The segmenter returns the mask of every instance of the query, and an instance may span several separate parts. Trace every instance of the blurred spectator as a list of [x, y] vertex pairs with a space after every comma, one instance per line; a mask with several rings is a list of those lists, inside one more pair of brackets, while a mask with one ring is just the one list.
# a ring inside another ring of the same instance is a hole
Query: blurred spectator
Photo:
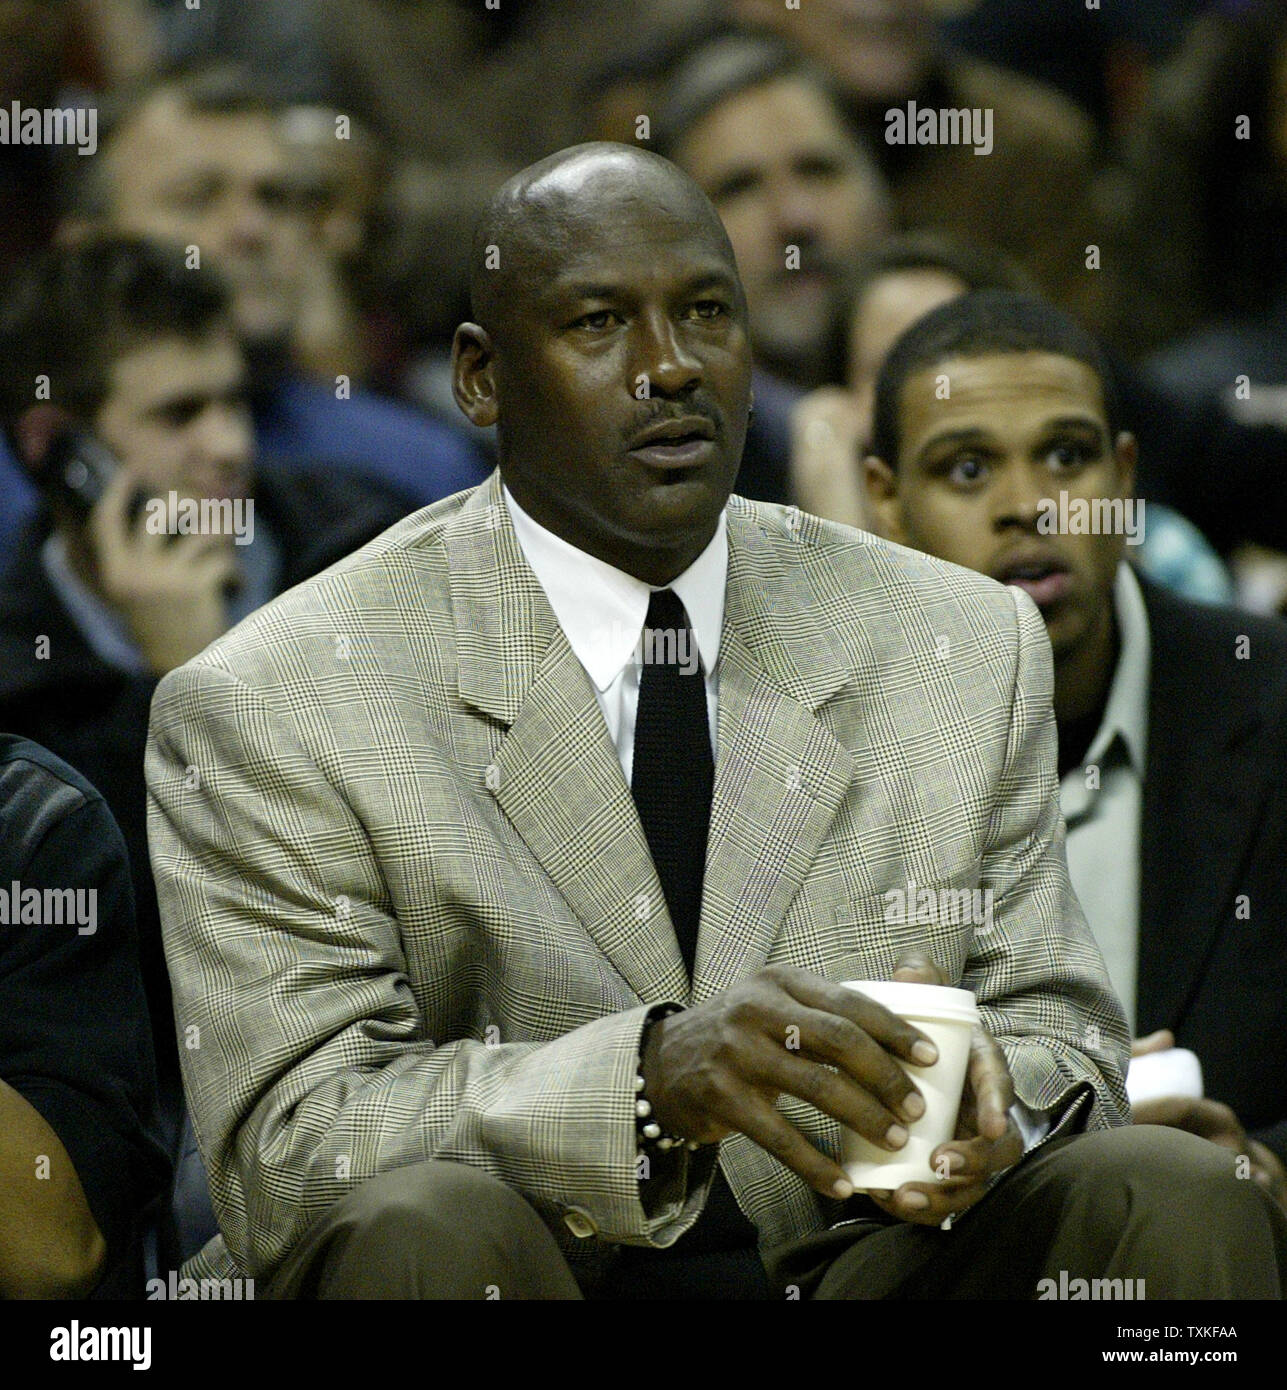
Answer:
[[[172, 1153], [178, 1141], [182, 1101], [169, 991], [147, 850], [142, 760], [151, 697], [160, 676], [194, 655], [247, 613], [373, 538], [408, 511], [405, 498], [330, 468], [296, 466], [286, 470], [256, 462], [253, 424], [245, 402], [246, 366], [233, 326], [230, 296], [214, 270], [189, 271], [182, 250], [131, 239], [113, 239], [53, 253], [14, 278], [0, 307], [0, 353], [10, 369], [0, 377], [0, 418], [19, 456], [42, 487], [43, 506], [13, 544], [0, 574], [0, 725], [43, 743], [93, 782], [110, 804], [131, 855], [145, 986], [156, 1027], [161, 1098]], [[49, 381], [48, 399], [33, 400], [38, 376]]]
[[1137, 353], [1155, 348], [1214, 319], [1267, 313], [1287, 291], [1287, 241], [1281, 232], [1287, 215], [1287, 4], [1282, 0], [1230, 0], [1197, 19], [1176, 56], [1158, 73], [1141, 123], [1126, 152], [1131, 196], [1124, 249], [1132, 273], [1123, 284], [1122, 315], [1115, 334], [1125, 347]]
[[1108, 4], [1092, 10], [1084, 0], [980, 0], [940, 23], [941, 33], [954, 48], [1056, 88], [1072, 100], [1096, 123], [1106, 150], [1133, 124], [1147, 89], [1149, 68], [1166, 58], [1183, 37], [1186, 26], [1211, 0], [1131, 0], [1128, 5]]
[[[869, 515], [862, 480], [862, 460], [870, 444], [875, 385], [887, 355], [904, 332], [933, 309], [968, 292], [994, 288], [1031, 293], [1034, 284], [1021, 268], [994, 252], [934, 232], [892, 238], [863, 260], [854, 276], [848, 327], [847, 386], [819, 388], [802, 399], [791, 413], [791, 469], [793, 498], [806, 510], [849, 525], [874, 529], [879, 519]], [[1188, 597], [1208, 602], [1230, 602], [1235, 594], [1228, 572], [1197, 528], [1175, 511], [1156, 504], [1148, 506], [1144, 540], [1131, 554], [1135, 565], [1154, 581]], [[1153, 399], [1140, 389], [1135, 374], [1126, 374], [1131, 390], [1122, 392], [1124, 419], [1134, 427], [1138, 414], [1152, 420]]]
[[[382, 151], [361, 124], [322, 105], [295, 105], [283, 112], [282, 126], [295, 176], [300, 180], [308, 206], [313, 252], [305, 257], [300, 301], [294, 316], [292, 342], [296, 364], [319, 376], [347, 375], [368, 385], [380, 367], [366, 317], [377, 310], [378, 294], [372, 279], [370, 261], [372, 228], [387, 173]], [[336, 138], [342, 120], [346, 138]], [[453, 404], [448, 420], [459, 414]]]
[[92, 57], [93, 75], [90, 85], [97, 90], [106, 90], [147, 77], [162, 59], [162, 44], [151, 0], [73, 0], [68, 7], [75, 36]]
[[[349, 376], [328, 381], [301, 371], [291, 358], [293, 338], [310, 289], [326, 271], [315, 263], [327, 254], [315, 239], [308, 185], [295, 171], [274, 98], [233, 70], [219, 69], [166, 79], [129, 95], [100, 121], [98, 157], [80, 161], [76, 211], [69, 231], [102, 229], [158, 238], [187, 248], [194, 275], [207, 260], [229, 277], [235, 320], [251, 365], [250, 398], [260, 450], [288, 466], [321, 458], [344, 464], [397, 488], [418, 505], [477, 484], [488, 473], [490, 464], [458, 429], [364, 390]], [[0, 466], [0, 499], [10, 527], [18, 513], [31, 511], [33, 497], [12, 465]]]
[[1184, 420], [1193, 445], [1160, 456], [1142, 486], [1190, 515], [1235, 564], [1246, 601], [1271, 610], [1284, 604], [1287, 542], [1287, 239], [1287, 4], [1280, 0], [1219, 4], [1193, 26], [1188, 41], [1157, 80], [1155, 97], [1132, 153], [1134, 204], [1128, 242], [1137, 269], [1124, 302], [1125, 338], [1139, 349], [1154, 348], [1145, 376], [1176, 419]]
[[728, 231], [747, 296], [755, 365], [755, 411], [736, 491], [765, 500], [786, 500], [787, 414], [800, 389], [837, 379], [845, 282], [853, 261], [888, 230], [888, 205], [883, 180], [861, 142], [849, 131], [824, 78], [782, 45], [758, 37], [724, 36], [696, 49], [676, 71], [657, 108], [656, 147], [686, 170], [709, 196]]
[[753, 348], [758, 365], [806, 389], [835, 379], [844, 283], [854, 260], [890, 230], [886, 186], [864, 145], [849, 131], [826, 80], [782, 45], [750, 37], [726, 36], [694, 50], [677, 69], [659, 104], [656, 148], [691, 175], [713, 203], [729, 234], [747, 295]]
[[[94, 108], [97, 94], [123, 82], [141, 79], [152, 69], [160, 50], [148, 0], [0, 0], [0, 108], [8, 116], [16, 102], [21, 110], [68, 109], [79, 104]], [[63, 147], [10, 141], [0, 146], [0, 269], [51, 244], [59, 212], [56, 195], [62, 165], [85, 157]]]
[[[66, 70], [66, 52], [70, 31], [70, 15], [58, 0], [0, 0], [0, 108], [9, 113], [15, 101], [23, 108], [45, 109], [57, 105]], [[49, 244], [56, 222], [57, 210], [53, 194], [57, 151], [47, 146], [9, 143], [0, 146], [0, 270]]]
[[121, 836], [102, 797], [82, 776], [43, 748], [10, 734], [0, 734], [0, 882], [7, 900], [17, 888], [24, 904], [20, 921], [7, 909], [0, 931], [0, 1298], [82, 1297], [95, 1288], [102, 1297], [142, 1297], [143, 1287], [141, 1233], [145, 1210], [163, 1191], [168, 1166], [156, 1132], [151, 1029], [140, 983], [129, 869]]
[[403, 235], [398, 275], [419, 342], [425, 349], [448, 341], [458, 321], [467, 317], [468, 251], [472, 230], [496, 186], [527, 163], [587, 137], [583, 90], [587, 73], [598, 71], [614, 55], [681, 27], [692, 0], [506, 0], [492, 9], [476, 0], [442, 0], [430, 5], [401, 0], [312, 0], [319, 43], [326, 59], [332, 102], [362, 119], [399, 156], [410, 161], [395, 180], [391, 210]]
[[[1106, 360], [1095, 343], [1067, 317], [1033, 297], [993, 291], [955, 299], [920, 319], [889, 353], [877, 384], [869, 490], [890, 537], [1024, 590], [1041, 611], [1052, 643], [1061, 789], [1070, 875], [1130, 1021], [1139, 1036], [1164, 1030], [1199, 1056], [1205, 1095], [1170, 1096], [1133, 1107], [1136, 1121], [1184, 1128], [1250, 1156], [1252, 1172], [1287, 1206], [1287, 955], [1283, 950], [1287, 889], [1287, 626], [1225, 608], [1191, 604], [1136, 578], [1122, 557], [1133, 536], [1135, 441], [1119, 428], [1120, 408]], [[950, 399], [936, 389], [942, 372], [951, 375]], [[1094, 525], [1069, 523], [1076, 510], [1094, 519]], [[1058, 491], [1059, 519], [1049, 509]]]
[[861, 462], [869, 446], [875, 382], [888, 352], [907, 328], [935, 307], [970, 291], [991, 288], [1028, 289], [1033, 282], [1017, 267], [1003, 257], [941, 233], [917, 232], [889, 238], [861, 259], [851, 271], [846, 293], [845, 362], [839, 378], [846, 384], [823, 386], [799, 400], [791, 415], [791, 498], [807, 511], [857, 528], [870, 527], [861, 481]]
[[[1110, 268], [1087, 269], [1087, 247], [1101, 245], [1099, 196], [1096, 190], [1093, 129], [1085, 115], [1055, 90], [946, 48], [937, 37], [929, 0], [816, 0], [796, 11], [776, 0], [723, 0], [726, 14], [742, 24], [772, 31], [830, 73], [856, 126], [870, 141], [892, 190], [898, 221], [904, 229], [939, 229], [994, 246], [1021, 262], [1046, 294], [1095, 328], [1103, 325], [1110, 296], [1104, 278]], [[969, 145], [890, 143], [888, 112], [906, 109], [912, 102], [918, 112], [967, 109], [992, 114], [992, 152], [980, 157]]]
[[266, 77], [271, 77], [278, 96], [284, 103], [325, 103], [329, 90], [329, 71], [318, 33], [316, 6], [313, 0], [224, 0], [201, 0], [195, 8], [186, 0], [150, 0], [166, 67], [197, 67], [221, 61], [239, 63]]

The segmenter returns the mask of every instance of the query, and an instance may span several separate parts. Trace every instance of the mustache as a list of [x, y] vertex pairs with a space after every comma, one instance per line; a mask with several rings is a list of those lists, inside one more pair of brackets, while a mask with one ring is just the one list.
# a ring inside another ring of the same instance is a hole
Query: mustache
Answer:
[[632, 442], [639, 434], [653, 426], [668, 422], [701, 418], [709, 422], [717, 440], [723, 438], [723, 415], [716, 407], [702, 403], [690, 402], [659, 409], [654, 409], [635, 418], [624, 433], [623, 438], [628, 443]]

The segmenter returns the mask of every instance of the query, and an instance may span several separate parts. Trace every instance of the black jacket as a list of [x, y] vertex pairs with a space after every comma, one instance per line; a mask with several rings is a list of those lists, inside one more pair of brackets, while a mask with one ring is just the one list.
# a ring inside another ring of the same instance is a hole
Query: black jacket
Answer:
[[1152, 636], [1147, 765], [1142, 807], [1137, 1024], [1141, 1035], [1166, 1027], [1201, 1059], [1207, 1096], [1228, 1103], [1249, 1131], [1287, 1160], [1287, 624], [1229, 609], [1196, 604], [1141, 581]]
[[[143, 758], [155, 677], [129, 675], [104, 663], [88, 645], [49, 582], [39, 558], [49, 519], [39, 515], [20, 536], [0, 575], [0, 728], [21, 734], [51, 749], [98, 788], [117, 820], [130, 855], [144, 983], [157, 1045], [157, 1073], [163, 1113], [171, 1125], [181, 1121], [182, 1093], [169, 987], [147, 845]], [[283, 571], [278, 586], [279, 593], [307, 579], [369, 541], [414, 509], [414, 504], [379, 485], [335, 470], [292, 468], [288, 473], [262, 464], [256, 468], [256, 516], [268, 524], [281, 549]], [[48, 637], [46, 658], [39, 657], [38, 637]], [[178, 1134], [166, 1134], [172, 1145]]]
[[44, 749], [9, 734], [0, 734], [0, 891], [9, 896], [14, 881], [23, 889], [94, 892], [95, 911], [22, 925], [9, 921], [0, 931], [0, 1076], [39, 1112], [66, 1149], [108, 1250], [99, 1292], [107, 1297], [142, 1296], [142, 1232], [147, 1208], [162, 1192], [170, 1172], [158, 1129], [151, 1035], [139, 974], [130, 876], [124, 844], [103, 799], [83, 777]]

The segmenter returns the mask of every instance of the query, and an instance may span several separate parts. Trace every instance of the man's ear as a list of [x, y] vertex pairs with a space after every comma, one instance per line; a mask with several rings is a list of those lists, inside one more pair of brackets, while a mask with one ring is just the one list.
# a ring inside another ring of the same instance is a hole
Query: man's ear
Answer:
[[56, 439], [74, 426], [74, 417], [62, 407], [46, 403], [41, 403], [32, 406], [16, 419], [11, 429], [12, 440], [19, 462], [28, 475], [37, 475], [42, 471], [51, 447]]
[[907, 544], [898, 489], [898, 477], [884, 460], [874, 455], [868, 455], [863, 459], [862, 470], [869, 513], [877, 533], [886, 539], [903, 544]]
[[1134, 434], [1123, 431], [1118, 434], [1114, 443], [1114, 453], [1121, 484], [1121, 495], [1125, 498], [1133, 497], [1135, 492], [1135, 479], [1138, 456], [1138, 445]]
[[474, 323], [464, 322], [456, 329], [452, 349], [452, 386], [454, 398], [463, 412], [476, 427], [485, 428], [495, 424], [500, 412], [495, 380], [493, 344], [486, 330]]

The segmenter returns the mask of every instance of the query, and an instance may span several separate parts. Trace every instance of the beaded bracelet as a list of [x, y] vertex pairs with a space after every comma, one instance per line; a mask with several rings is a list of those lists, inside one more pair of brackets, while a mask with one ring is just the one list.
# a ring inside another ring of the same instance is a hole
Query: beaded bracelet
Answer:
[[650, 1028], [656, 1021], [682, 1011], [682, 1006], [674, 1005], [661, 1006], [659, 1012], [648, 1019], [641, 1034], [639, 1048], [639, 1068], [635, 1077], [635, 1108], [637, 1145], [641, 1151], [652, 1145], [662, 1152], [685, 1146], [690, 1151], [695, 1151], [701, 1146], [698, 1141], [688, 1140], [680, 1136], [664, 1133], [656, 1120], [652, 1118], [652, 1105], [643, 1093], [646, 1084], [642, 1072], [642, 1061]]

